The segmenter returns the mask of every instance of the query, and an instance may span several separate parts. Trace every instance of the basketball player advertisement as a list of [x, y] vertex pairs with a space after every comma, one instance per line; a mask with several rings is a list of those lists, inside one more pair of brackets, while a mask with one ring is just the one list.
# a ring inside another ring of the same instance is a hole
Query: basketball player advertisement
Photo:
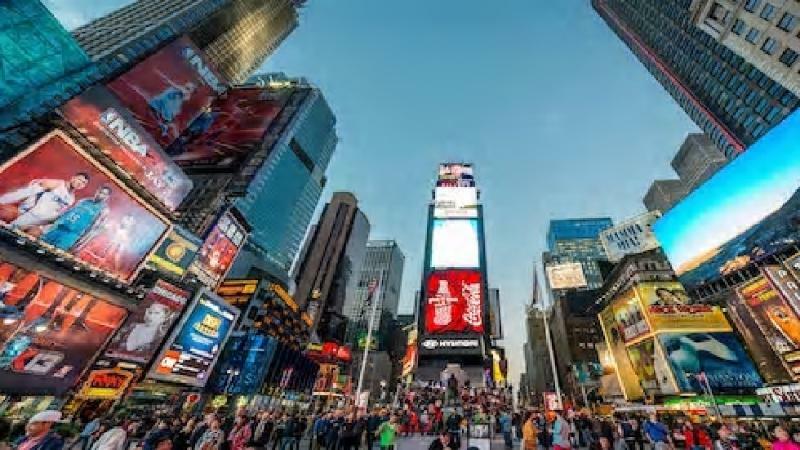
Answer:
[[142, 202], [110, 173], [96, 163], [74, 142], [60, 130], [51, 133], [0, 167], [0, 226], [23, 233], [56, 251], [88, 264], [122, 281], [128, 282], [135, 276], [145, 256], [158, 244], [169, 228], [167, 220]]
[[425, 307], [425, 334], [454, 333], [484, 333], [482, 280], [480, 272], [476, 270], [444, 270], [432, 272], [429, 276], [427, 284], [427, 295]]
[[224, 278], [234, 261], [247, 236], [247, 231], [231, 213], [226, 211], [220, 218], [206, 238], [189, 270], [203, 283], [214, 290]]
[[203, 110], [207, 108], [215, 97], [225, 91], [226, 87], [220, 77], [205, 60], [201, 52], [188, 37], [183, 36], [138, 64], [132, 69], [107, 85], [130, 110], [143, 127], [162, 147], [166, 147], [176, 139]]

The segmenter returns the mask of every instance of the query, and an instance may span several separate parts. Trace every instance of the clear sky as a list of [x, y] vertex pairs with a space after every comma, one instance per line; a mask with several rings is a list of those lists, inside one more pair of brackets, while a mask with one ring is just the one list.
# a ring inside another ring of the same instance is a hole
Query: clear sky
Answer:
[[[513, 382], [517, 382], [522, 363], [521, 345], [525, 340], [524, 305], [530, 301], [532, 266], [544, 250], [548, 219], [606, 215], [619, 220], [643, 211], [641, 199], [653, 179], [674, 176], [668, 164], [687, 133], [697, 128], [590, 7], [588, 0], [533, 1], [529, 0], [310, 0], [301, 15], [300, 24], [263, 67], [267, 70], [307, 77], [321, 87], [338, 118], [338, 130], [341, 140], [328, 171], [329, 183], [322, 202], [335, 190], [354, 191], [372, 224], [372, 238], [396, 238], [407, 257], [401, 311], [409, 311], [420, 282], [426, 213], [439, 161], [473, 161], [484, 205], [490, 283], [501, 290], [504, 326]], [[45, 0], [67, 27], [76, 26], [131, 0]]]

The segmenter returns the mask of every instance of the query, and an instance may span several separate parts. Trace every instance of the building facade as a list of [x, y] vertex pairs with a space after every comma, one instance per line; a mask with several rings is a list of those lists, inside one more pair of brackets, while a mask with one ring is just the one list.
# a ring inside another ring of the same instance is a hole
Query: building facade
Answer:
[[[768, 76], [755, 65], [718, 41], [695, 25], [691, 0], [592, 0], [593, 7], [697, 125], [704, 131], [728, 159], [733, 158], [779, 122], [798, 106], [798, 97], [779, 82]], [[749, 0], [743, 3], [761, 3], [756, 0]]]
[[545, 265], [577, 262], [581, 264], [587, 283], [587, 288], [592, 289], [601, 286], [603, 279], [598, 260], [606, 260], [606, 254], [599, 237], [600, 232], [614, 225], [610, 218], [581, 218], [579, 219], [567, 219], [551, 220], [547, 235], [548, 252], [543, 255], [543, 261]]
[[535, 404], [541, 402], [543, 392], [555, 390], [551, 361], [546, 341], [544, 320], [546, 312], [536, 307], [529, 307], [526, 311], [526, 330], [527, 340], [524, 345], [523, 350], [525, 362], [525, 372], [527, 376], [527, 389], [531, 396], [530, 401]]

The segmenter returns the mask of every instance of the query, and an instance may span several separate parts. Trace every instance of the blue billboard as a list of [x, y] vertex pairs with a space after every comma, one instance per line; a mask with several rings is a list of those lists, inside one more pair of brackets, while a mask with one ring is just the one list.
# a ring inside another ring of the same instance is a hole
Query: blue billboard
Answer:
[[762, 386], [763, 382], [753, 363], [733, 332], [718, 332], [716, 333], [661, 333], [658, 337], [679, 389], [685, 392], [691, 391], [702, 392], [699, 378], [705, 375], [712, 390], [724, 389], [757, 388]]
[[800, 186], [800, 112], [794, 112], [755, 143], [748, 150], [717, 173], [674, 207], [655, 224], [653, 229], [680, 280], [688, 289], [743, 268], [753, 260], [776, 251], [800, 240], [800, 196], [797, 191]]

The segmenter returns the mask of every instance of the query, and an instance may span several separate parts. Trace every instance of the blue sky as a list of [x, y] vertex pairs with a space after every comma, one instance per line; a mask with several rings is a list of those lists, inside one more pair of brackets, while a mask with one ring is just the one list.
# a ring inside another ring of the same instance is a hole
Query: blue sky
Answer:
[[[674, 176], [668, 163], [687, 133], [697, 129], [591, 8], [587, 0], [530, 1], [440, 0], [310, 0], [301, 15], [300, 25], [262, 68], [309, 78], [321, 87], [337, 116], [341, 140], [328, 171], [329, 181], [323, 201], [336, 189], [355, 192], [372, 225], [372, 238], [396, 238], [407, 256], [401, 311], [410, 311], [414, 292], [420, 285], [426, 211], [439, 161], [473, 161], [484, 207], [490, 284], [500, 289], [507, 346], [514, 383], [521, 366], [521, 346], [525, 339], [523, 305], [530, 301], [532, 266], [544, 249], [548, 219], [606, 215], [619, 220], [643, 211], [641, 199], [653, 179]], [[67, 27], [79, 25], [131, 0], [45, 0]]]

